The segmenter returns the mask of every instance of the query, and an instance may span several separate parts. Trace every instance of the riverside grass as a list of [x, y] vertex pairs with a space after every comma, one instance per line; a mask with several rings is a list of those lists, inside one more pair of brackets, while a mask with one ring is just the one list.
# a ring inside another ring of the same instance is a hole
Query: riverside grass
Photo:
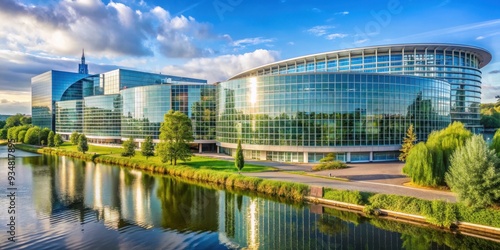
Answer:
[[40, 149], [33, 151], [35, 148], [24, 144], [24, 148], [34, 152], [51, 155], [66, 156], [79, 159], [101, 163], [115, 165], [154, 172], [201, 182], [209, 182], [227, 187], [245, 191], [254, 191], [274, 196], [281, 197], [295, 201], [302, 201], [309, 191], [309, 186], [304, 184], [270, 180], [266, 180], [255, 177], [250, 177], [231, 172], [220, 171], [216, 170], [197, 168], [180, 165], [172, 166], [152, 161], [147, 161], [140, 159], [126, 158], [95, 154], [84, 154], [80, 152], [49, 148]]

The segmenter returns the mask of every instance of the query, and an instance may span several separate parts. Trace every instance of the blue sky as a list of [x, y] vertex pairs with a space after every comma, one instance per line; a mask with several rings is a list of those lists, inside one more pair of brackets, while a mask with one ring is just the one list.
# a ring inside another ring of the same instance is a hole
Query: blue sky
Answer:
[[441, 1], [419, 0], [349, 1], [338, 0], [334, 1], [316, 0], [308, 1], [286, 0], [253, 1], [247, 0], [113, 0], [1, 0], [0, 5], [0, 18], [7, 21], [0, 22], [0, 114], [30, 113], [30, 78], [51, 69], [76, 72], [81, 49], [85, 48], [90, 73], [98, 73], [120, 67], [152, 72], [182, 75], [207, 79], [211, 82], [223, 80], [241, 71], [278, 60], [333, 50], [365, 46], [404, 43], [455, 43], [481, 47], [490, 51], [493, 56], [492, 62], [483, 69], [483, 102], [492, 102], [500, 92], [500, 2], [491, 0], [463, 1], [445, 0]]

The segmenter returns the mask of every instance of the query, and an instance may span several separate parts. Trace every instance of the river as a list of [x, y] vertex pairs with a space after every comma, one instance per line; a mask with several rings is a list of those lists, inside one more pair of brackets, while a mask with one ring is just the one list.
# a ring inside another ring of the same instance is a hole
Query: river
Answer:
[[[36, 155], [19, 151], [15, 152], [15, 181], [13, 186], [8, 185], [8, 165], [6, 146], [0, 146], [0, 188], [3, 194], [0, 200], [1, 218], [0, 249], [215, 249], [500, 249], [500, 244], [491, 241], [385, 219], [365, 218], [355, 213], [310, 204], [296, 204], [251, 194], [217, 189], [209, 184], [201, 185], [183, 182], [177, 179], [119, 167], [82, 161], [64, 157]], [[9, 230], [11, 198], [7, 196], [11, 191], [8, 187], [15, 187], [15, 238], [15, 243], [8, 240], [11, 236]]]

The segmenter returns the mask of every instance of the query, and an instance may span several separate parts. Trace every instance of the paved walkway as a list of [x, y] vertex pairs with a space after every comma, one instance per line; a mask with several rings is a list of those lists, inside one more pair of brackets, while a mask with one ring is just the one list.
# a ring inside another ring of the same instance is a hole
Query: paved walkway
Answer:
[[[328, 170], [316, 172], [312, 172], [311, 169], [314, 164], [294, 164], [277, 162], [249, 160], [245, 163], [274, 167], [280, 170], [279, 172], [242, 173], [247, 176], [253, 176], [261, 178], [302, 183], [314, 186], [321, 186], [331, 188], [349, 190], [356, 190], [370, 192], [411, 196], [429, 200], [438, 199], [456, 202], [456, 197], [452, 192], [408, 187], [402, 184], [410, 181], [401, 171], [403, 164], [399, 162], [373, 163], [366, 163], [348, 164], [349, 168], [337, 170]], [[233, 158], [227, 155], [211, 153], [198, 154], [204, 156], [228, 160], [233, 160]], [[330, 174], [333, 176], [349, 179], [351, 181], [342, 181], [329, 178]], [[307, 174], [293, 174], [289, 171], [303, 171]]]

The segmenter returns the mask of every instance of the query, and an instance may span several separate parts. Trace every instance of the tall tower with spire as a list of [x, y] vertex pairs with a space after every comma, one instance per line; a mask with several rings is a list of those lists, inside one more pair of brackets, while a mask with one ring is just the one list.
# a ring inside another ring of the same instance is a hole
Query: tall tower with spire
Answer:
[[85, 59], [84, 50], [83, 48], [82, 51], [81, 64], [79, 64], [78, 73], [83, 74], [88, 74], [88, 66], [85, 62]]

